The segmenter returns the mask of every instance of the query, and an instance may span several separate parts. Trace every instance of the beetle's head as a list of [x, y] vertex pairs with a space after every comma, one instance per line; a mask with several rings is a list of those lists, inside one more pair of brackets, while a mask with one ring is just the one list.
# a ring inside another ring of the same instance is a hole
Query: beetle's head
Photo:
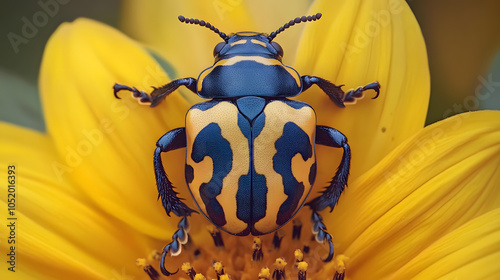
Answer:
[[239, 32], [227, 35], [219, 30], [209, 23], [202, 20], [186, 18], [180, 15], [178, 19], [182, 22], [199, 25], [208, 28], [218, 34], [224, 41], [217, 44], [214, 49], [213, 53], [216, 62], [221, 59], [229, 56], [238, 55], [250, 55], [267, 56], [281, 61], [283, 54], [283, 50], [281, 46], [273, 40], [277, 35], [293, 25], [303, 22], [319, 20], [322, 15], [320, 12], [312, 16], [306, 16], [298, 17], [286, 23], [278, 29], [270, 34], [255, 32]]

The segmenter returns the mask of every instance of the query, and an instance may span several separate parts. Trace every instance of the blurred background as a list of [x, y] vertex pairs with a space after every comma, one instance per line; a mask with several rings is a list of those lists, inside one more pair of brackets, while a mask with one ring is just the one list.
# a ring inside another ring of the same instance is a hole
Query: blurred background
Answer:
[[[442, 0], [438, 1], [428, 0], [407, 0], [420, 25], [427, 47], [431, 77], [431, 96], [427, 120], [427, 124], [463, 112], [484, 109], [500, 109], [500, 0]], [[25, 1], [3, 0], [0, 4], [0, 33], [3, 39], [0, 40], [0, 120], [35, 129], [41, 131], [45, 130], [37, 86], [39, 69], [45, 44], [47, 40], [60, 23], [73, 20], [79, 17], [87, 17], [103, 22], [120, 29], [125, 19], [120, 16], [122, 3], [118, 0], [99, 1], [95, 0], [80, 1], [76, 0], [53, 0]], [[43, 7], [49, 3], [58, 3], [55, 7], [47, 10]]]

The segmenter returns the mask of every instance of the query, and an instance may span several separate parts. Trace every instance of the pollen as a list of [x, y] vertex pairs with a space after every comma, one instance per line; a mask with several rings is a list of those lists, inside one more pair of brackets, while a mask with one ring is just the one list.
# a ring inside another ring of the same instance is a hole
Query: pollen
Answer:
[[185, 264], [184, 262], [181, 268], [183, 272], [184, 271], [192, 280], [195, 279], [196, 275], [197, 275], [195, 271], [189, 262], [186, 262]]
[[298, 272], [298, 279], [301, 280], [306, 280], [307, 275], [308, 263], [303, 261], [302, 261], [297, 264]]
[[275, 267], [275, 269], [272, 276], [274, 280], [284, 280], [285, 278], [285, 267], [287, 264], [287, 263], [284, 258], [280, 257], [281, 258], [277, 258], [274, 265]]
[[308, 267], [308, 263], [303, 261], [301, 262], [299, 262], [297, 266], [298, 270], [302, 272], [305, 272], [306, 271]]
[[[177, 256], [168, 255], [163, 259], [165, 269], [176, 276], [171, 279], [182, 279], [187, 280], [204, 279], [215, 280], [238, 279], [279, 280], [292, 279], [300, 280], [315, 279], [325, 279], [344, 280], [349, 258], [341, 254], [336, 255], [329, 265], [325, 266], [323, 260], [328, 253], [328, 246], [315, 242], [313, 234], [306, 236], [305, 232], [310, 232], [312, 224], [302, 224], [299, 219], [273, 233], [260, 236], [232, 236], [211, 225], [207, 227], [194, 224], [200, 231], [191, 234], [187, 246], [183, 246], [183, 252]], [[167, 279], [160, 271], [160, 264], [162, 257], [159, 250], [151, 250], [147, 257], [137, 259], [137, 266], [143, 270], [152, 280]], [[303, 227], [310, 227], [300, 235], [299, 225]], [[291, 263], [291, 267], [287, 268], [288, 263]]]
[[195, 275], [194, 278], [191, 279], [195, 280], [206, 280], [206, 278], [203, 274], [199, 273]]
[[349, 260], [349, 258], [344, 255], [341, 254], [337, 256], [335, 260], [336, 268], [336, 270], [340, 273], [344, 273], [346, 268], [345, 263], [345, 262]]
[[266, 280], [270, 279], [271, 275], [270, 273], [270, 269], [267, 267], [263, 267], [265, 268], [262, 268], [258, 275], [258, 279], [261, 280]]
[[216, 273], [217, 277], [221, 277], [220, 276], [226, 273], [224, 273], [224, 268], [221, 262], [214, 262], [212, 268], [213, 266], [213, 268]]
[[340, 254], [335, 258], [335, 262], [336, 270], [334, 275], [333, 280], [343, 280], [345, 276], [345, 272], [346, 268], [345, 262], [349, 260], [349, 258], [344, 255]]
[[136, 265], [141, 268], [143, 268], [146, 264], [147, 266], [146, 260], [143, 258], [138, 258], [136, 261]]
[[253, 241], [252, 250], [252, 261], [257, 262], [262, 260], [263, 259], [262, 242], [260, 238], [259, 237], [255, 237]]
[[295, 258], [296, 262], [297, 263], [302, 262], [304, 258], [304, 255], [300, 249], [296, 249], [294, 253]]
[[146, 259], [142, 258], [138, 258], [136, 261], [136, 265], [144, 270], [144, 272], [148, 275], [150, 279], [155, 280], [160, 279], [160, 275], [155, 268], [146, 261]]
[[148, 258], [147, 258], [150, 262], [153, 261], [160, 261], [161, 257], [161, 252], [157, 250], [152, 250], [148, 256]]

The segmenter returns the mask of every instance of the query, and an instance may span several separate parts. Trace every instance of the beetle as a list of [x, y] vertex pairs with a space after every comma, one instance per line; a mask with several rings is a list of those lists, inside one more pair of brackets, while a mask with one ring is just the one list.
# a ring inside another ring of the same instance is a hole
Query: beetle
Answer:
[[[329, 253], [324, 262], [331, 261], [334, 253], [332, 239], [318, 212], [328, 207], [332, 211], [347, 183], [350, 165], [351, 152], [345, 136], [336, 129], [316, 124], [316, 116], [312, 107], [306, 103], [290, 99], [316, 84], [338, 107], [345, 107], [344, 102], [352, 102], [362, 97], [365, 90], [374, 90], [378, 98], [380, 85], [376, 82], [345, 92], [338, 86], [325, 79], [314, 76], [300, 76], [295, 69], [282, 63], [283, 49], [273, 39], [284, 30], [298, 23], [320, 20], [321, 12], [312, 16], [297, 17], [270, 34], [255, 32], [239, 32], [227, 35], [206, 21], [178, 16], [181, 22], [203, 26], [218, 34], [223, 40], [214, 47], [214, 64], [201, 72], [197, 78], [181, 78], [154, 89], [150, 94], [122, 84], [114, 84], [114, 94], [117, 99], [119, 91], [130, 91], [140, 102], [156, 106], [179, 87], [183, 86], [208, 101], [196, 104], [189, 109], [185, 118], [185, 127], [170, 130], [157, 141], [153, 159], [155, 175], [159, 195], [168, 217], [171, 212], [182, 218], [171, 242], [164, 247], [160, 266], [162, 273], [168, 276], [174, 274], [164, 268], [165, 255], [177, 256], [187, 241], [189, 226], [187, 217], [198, 211], [190, 208], [179, 199], [163, 168], [161, 153], [186, 147], [185, 177], [188, 188], [198, 209], [210, 222], [228, 233], [239, 236], [268, 234], [283, 226], [306, 204], [312, 211], [313, 232], [317, 241], [329, 244]], [[316, 176], [316, 144], [343, 149], [343, 155], [338, 168], [330, 183], [319, 196], [306, 203]]]

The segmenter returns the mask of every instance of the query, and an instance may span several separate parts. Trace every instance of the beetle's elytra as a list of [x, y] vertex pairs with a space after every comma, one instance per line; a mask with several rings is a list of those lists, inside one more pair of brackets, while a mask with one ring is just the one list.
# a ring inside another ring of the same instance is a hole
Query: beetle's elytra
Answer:
[[[363, 96], [365, 90], [374, 89], [378, 98], [380, 86], [378, 81], [345, 93], [339, 86], [317, 76], [300, 76], [296, 70], [282, 63], [283, 50], [273, 39], [282, 31], [298, 23], [318, 20], [322, 15], [318, 13], [312, 16], [295, 18], [270, 34], [254, 32], [242, 32], [226, 35], [209, 23], [202, 20], [179, 17], [179, 21], [209, 28], [224, 40], [214, 47], [214, 64], [201, 72], [197, 78], [184, 78], [175, 80], [148, 93], [124, 85], [114, 84], [114, 93], [117, 98], [120, 90], [130, 91], [134, 98], [153, 107], [157, 105], [181, 85], [209, 101], [193, 105], [186, 114], [185, 127], [175, 129], [168, 132], [159, 139], [154, 154], [154, 167], [158, 191], [167, 214], [173, 213], [182, 218], [171, 242], [164, 247], [160, 266], [162, 273], [168, 276], [173, 274], [164, 267], [165, 256], [169, 253], [174, 256], [180, 253], [182, 245], [187, 242], [188, 216], [197, 211], [190, 208], [179, 199], [163, 168], [161, 153], [186, 147], [185, 177], [190, 192], [200, 212], [216, 226], [229, 233], [236, 235], [263, 235], [274, 231], [285, 224], [306, 204], [311, 208], [314, 233], [318, 242], [329, 242], [329, 254], [324, 261], [330, 261], [334, 254], [332, 240], [318, 212], [329, 206], [332, 210], [347, 183], [350, 163], [350, 149], [345, 136], [334, 128], [316, 125], [316, 116], [312, 107], [305, 103], [288, 99], [301, 93], [316, 83], [338, 107], [344, 107], [344, 102], [351, 102]], [[333, 179], [320, 195], [306, 203], [316, 176], [315, 144], [343, 149], [343, 157]]]

